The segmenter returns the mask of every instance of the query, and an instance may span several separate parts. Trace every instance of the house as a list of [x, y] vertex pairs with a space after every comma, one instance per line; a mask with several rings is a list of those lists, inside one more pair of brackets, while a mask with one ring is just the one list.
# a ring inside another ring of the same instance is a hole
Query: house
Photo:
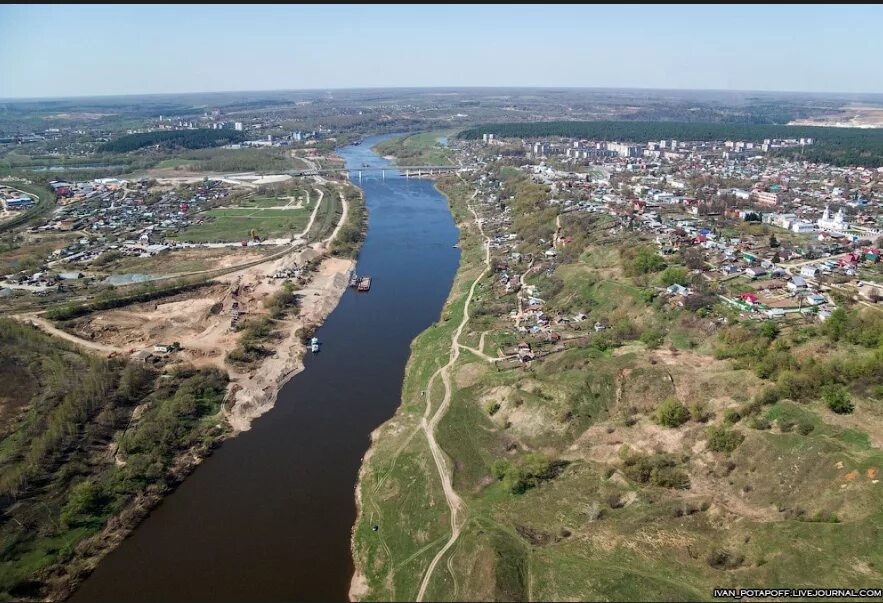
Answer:
[[809, 264], [801, 267], [800, 274], [803, 277], [810, 278], [814, 278], [818, 276], [820, 269], [815, 265]]
[[527, 362], [533, 359], [534, 355], [528, 342], [520, 342], [517, 349], [517, 354], [519, 358], [522, 362]]
[[792, 291], [796, 291], [799, 289], [806, 289], [807, 285], [805, 280], [799, 276], [795, 276], [787, 283], [786, 288]]
[[755, 267], [751, 267], [745, 270], [745, 274], [751, 278], [755, 279], [768, 273], [762, 268]]
[[823, 295], [817, 294], [807, 295], [806, 300], [808, 304], [815, 305], [819, 305], [827, 303], [827, 299]]
[[152, 357], [152, 353], [148, 350], [141, 350], [132, 356], [133, 360], [138, 362], [145, 363]]
[[744, 293], [739, 295], [739, 298], [750, 305], [754, 305], [758, 303], [758, 297], [751, 293]]
[[673, 284], [667, 288], [666, 292], [672, 295], [688, 296], [690, 292], [689, 288], [683, 286], [679, 284]]

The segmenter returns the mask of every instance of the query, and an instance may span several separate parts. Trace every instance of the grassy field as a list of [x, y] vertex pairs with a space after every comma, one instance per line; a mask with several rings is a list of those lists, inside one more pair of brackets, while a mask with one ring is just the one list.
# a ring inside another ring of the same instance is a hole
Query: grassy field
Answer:
[[[576, 234], [583, 251], [551, 272], [527, 279], [538, 286], [549, 310], [581, 311], [611, 326], [603, 336], [590, 333], [590, 344], [553, 353], [525, 368], [502, 369], [464, 351], [453, 369], [451, 406], [435, 433], [452, 469], [452, 484], [466, 505], [463, 532], [437, 566], [429, 582], [425, 600], [711, 600], [712, 587], [874, 585], [881, 583], [883, 496], [878, 475], [883, 466], [883, 406], [861, 386], [852, 393], [856, 413], [838, 416], [816, 395], [793, 401], [781, 381], [776, 399], [762, 397], [770, 386], [768, 371], [747, 361], [713, 357], [720, 344], [720, 328], [685, 310], [655, 301], [645, 293], [658, 283], [657, 275], [624, 276], [627, 252], [636, 243], [628, 232], [615, 242], [590, 225], [587, 236]], [[449, 358], [451, 337], [462, 316], [466, 289], [481, 270], [482, 251], [475, 226], [462, 220], [468, 191], [452, 175], [439, 180], [461, 225], [462, 262], [441, 319], [413, 341], [398, 413], [377, 431], [360, 480], [361, 512], [354, 535], [354, 558], [367, 586], [359, 600], [414, 600], [429, 563], [450, 537], [449, 513], [421, 426], [427, 392], [435, 405], [443, 398], [442, 382], [429, 379]], [[485, 331], [485, 354], [514, 344], [510, 321], [477, 310], [496, 301], [488, 276], [479, 284], [462, 341], [476, 347]], [[797, 358], [813, 355], [819, 365], [870, 366], [875, 350], [808, 339], [795, 324], [772, 350], [790, 346]], [[682, 426], [668, 428], [657, 420], [660, 407], [674, 398], [689, 411]]]
[[52, 233], [24, 239], [11, 233], [0, 236], [0, 274], [7, 274], [18, 271], [39, 269], [44, 259], [53, 251], [61, 248], [80, 237], [80, 233]]
[[316, 191], [311, 191], [308, 203], [304, 189], [293, 188], [285, 188], [274, 194], [259, 193], [244, 200], [240, 206], [217, 208], [200, 213], [198, 217], [201, 221], [169, 237], [177, 240], [196, 242], [219, 242], [245, 240], [249, 238], [253, 228], [261, 239], [293, 237], [303, 231], [318, 198]]

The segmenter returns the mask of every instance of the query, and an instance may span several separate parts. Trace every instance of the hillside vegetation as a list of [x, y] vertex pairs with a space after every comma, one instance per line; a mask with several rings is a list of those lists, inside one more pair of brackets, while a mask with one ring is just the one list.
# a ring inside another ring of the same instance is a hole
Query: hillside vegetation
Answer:
[[[511, 313], [517, 295], [500, 291], [491, 272], [479, 280], [460, 341], [462, 350], [452, 370], [450, 406], [435, 430], [463, 507], [458, 520], [463, 530], [430, 573], [430, 564], [452, 537], [449, 507], [421, 423], [444, 399], [445, 383], [429, 377], [451, 359], [451, 339], [462, 318], [467, 291], [484, 267], [484, 243], [466, 206], [473, 188], [453, 175], [439, 179], [461, 229], [462, 263], [441, 319], [414, 341], [397, 415], [377, 430], [359, 485], [361, 512], [354, 535], [354, 554], [360, 577], [354, 592], [359, 600], [413, 600], [428, 575], [425, 600], [710, 600], [713, 587], [756, 585], [802, 587], [879, 584], [883, 578], [883, 491], [878, 479], [883, 460], [883, 317], [876, 310], [845, 307], [821, 325], [799, 321], [774, 329], [721, 307], [702, 277], [694, 279], [681, 256], [659, 257], [639, 232], [612, 228], [609, 215], [561, 215], [562, 232], [573, 237], [556, 261], [531, 272], [526, 283], [536, 286], [549, 317], [585, 312], [584, 334], [557, 346], [541, 336], [513, 334]], [[505, 168], [496, 172], [523, 250], [539, 249], [555, 228], [556, 215], [538, 202], [544, 188]], [[686, 277], [698, 293], [690, 304], [677, 305], [656, 294], [666, 282]], [[528, 363], [488, 361], [510, 354], [519, 341], [529, 341], [538, 358]], [[608, 326], [600, 333], [591, 328], [595, 322]]]
[[125, 135], [115, 140], [105, 143], [98, 148], [98, 152], [113, 153], [124, 153], [155, 145], [168, 148], [199, 149], [237, 142], [241, 142], [246, 139], [244, 133], [233, 130], [217, 130], [205, 128], [188, 130], [163, 130]]
[[13, 383], [17, 389], [0, 393], [4, 421], [0, 433], [0, 600], [63, 598], [70, 578], [93, 567], [99, 555], [144, 516], [152, 503], [184, 477], [196, 457], [206, 456], [227, 423], [218, 415], [226, 392], [227, 375], [214, 369], [181, 368], [162, 373], [138, 363], [92, 357], [63, 342], [14, 321], [0, 318], [0, 364], [4, 383]]

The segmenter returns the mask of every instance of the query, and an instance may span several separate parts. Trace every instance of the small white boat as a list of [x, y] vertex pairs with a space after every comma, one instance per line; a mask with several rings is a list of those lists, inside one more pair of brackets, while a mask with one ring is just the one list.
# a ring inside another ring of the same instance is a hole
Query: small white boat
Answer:
[[318, 338], [314, 337], [311, 340], [311, 350], [314, 354], [315, 353], [319, 352], [319, 348], [320, 346]]

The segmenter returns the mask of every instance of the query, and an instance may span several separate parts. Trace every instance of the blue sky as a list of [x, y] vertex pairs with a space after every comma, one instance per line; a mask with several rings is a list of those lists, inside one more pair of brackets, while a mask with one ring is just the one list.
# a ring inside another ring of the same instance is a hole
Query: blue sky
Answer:
[[554, 6], [412, 6], [216, 5], [114, 6], [0, 5], [0, 98], [216, 91], [405, 86], [568, 86], [854, 92], [883, 93], [883, 6], [814, 6]]

